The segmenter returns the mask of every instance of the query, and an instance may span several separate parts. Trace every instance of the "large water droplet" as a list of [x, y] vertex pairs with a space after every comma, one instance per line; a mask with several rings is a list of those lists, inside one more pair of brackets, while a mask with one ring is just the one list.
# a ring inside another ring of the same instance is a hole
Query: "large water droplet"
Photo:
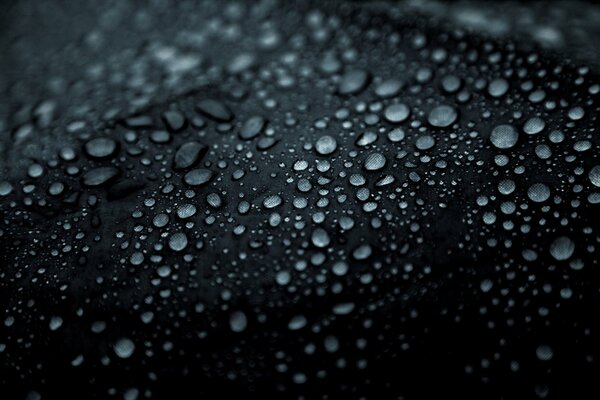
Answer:
[[126, 338], [121, 338], [116, 342], [114, 346], [114, 350], [117, 356], [121, 358], [129, 358], [133, 353], [135, 349], [135, 345], [130, 339]]
[[573, 241], [569, 238], [565, 236], [560, 236], [551, 243], [550, 248], [550, 252], [553, 257], [557, 260], [561, 261], [569, 259], [572, 255], [575, 249], [575, 245]]
[[185, 233], [181, 232], [177, 232], [172, 235], [169, 239], [169, 246], [172, 250], [177, 251], [181, 251], [185, 249], [188, 243], [188, 239]]
[[328, 155], [333, 153], [337, 148], [337, 142], [332, 136], [326, 135], [319, 138], [316, 143], [315, 148], [318, 154], [324, 155]]
[[121, 172], [118, 168], [110, 166], [106, 167], [101, 167], [93, 169], [87, 172], [82, 178], [82, 184], [87, 187], [98, 187], [109, 183], [117, 177]]
[[451, 125], [457, 120], [458, 114], [455, 108], [448, 105], [441, 105], [432, 109], [428, 116], [428, 120], [429, 124], [435, 127], [443, 128], [447, 127]]
[[230, 327], [233, 332], [241, 332], [245, 330], [247, 326], [247, 318], [245, 314], [241, 311], [235, 311], [230, 315], [230, 319], [229, 321]]
[[173, 161], [173, 168], [176, 170], [181, 170], [186, 169], [193, 166], [197, 164], [201, 158], [205, 155], [208, 150], [208, 147], [198, 142], [193, 141], [191, 142], [187, 142], [180, 146], [175, 155]]
[[213, 171], [206, 169], [194, 169], [185, 174], [184, 179], [185, 183], [191, 186], [199, 186], [207, 183], [216, 175]]
[[117, 142], [112, 139], [103, 137], [102, 137], [92, 139], [85, 143], [84, 149], [87, 155], [92, 158], [98, 158], [96, 159], [107, 158], [113, 156], [117, 149]]
[[384, 155], [380, 153], [370, 153], [365, 160], [364, 164], [364, 168], [369, 171], [374, 171], [382, 169], [385, 165], [387, 161]]
[[517, 143], [518, 139], [518, 132], [513, 126], [504, 124], [505, 125], [499, 125], [493, 128], [490, 136], [490, 140], [494, 146], [500, 149], [506, 149], [511, 148]]
[[368, 84], [370, 80], [370, 75], [367, 71], [363, 70], [352, 70], [345, 73], [342, 77], [339, 84], [338, 89], [338, 93], [342, 95], [349, 95], [356, 94], [360, 92], [365, 89]]
[[394, 104], [389, 106], [385, 108], [384, 114], [385, 118], [390, 122], [395, 123], [399, 123], [404, 121], [410, 116], [410, 111], [409, 107], [405, 104], [399, 103], [401, 104]]
[[535, 202], [543, 202], [547, 200], [550, 196], [550, 190], [548, 186], [542, 183], [537, 183], [530, 186], [527, 193], [529, 198]]
[[264, 118], [260, 116], [253, 116], [246, 121], [241, 128], [239, 132], [239, 137], [245, 140], [249, 140], [259, 135], [263, 128], [266, 122]]
[[223, 103], [219, 101], [211, 99], [207, 99], [199, 102], [196, 107], [199, 112], [212, 119], [219, 122], [227, 122], [233, 120], [233, 114], [231, 110]]

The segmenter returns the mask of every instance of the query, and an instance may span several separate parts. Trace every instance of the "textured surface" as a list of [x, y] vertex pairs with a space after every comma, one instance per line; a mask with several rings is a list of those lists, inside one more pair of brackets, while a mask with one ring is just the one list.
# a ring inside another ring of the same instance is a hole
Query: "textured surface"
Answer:
[[151, 1], [145, 8], [126, 0], [105, 3], [24, 1], [2, 6], [0, 102], [0, 383], [9, 399], [83, 398], [156, 399], [185, 397], [282, 398], [428, 398], [439, 394], [475, 398], [597, 398], [599, 293], [597, 209], [599, 198], [597, 45], [581, 40], [580, 28], [597, 38], [598, 8], [587, 3], [518, 5], [510, 2], [490, 7], [474, 2], [306, 4]]

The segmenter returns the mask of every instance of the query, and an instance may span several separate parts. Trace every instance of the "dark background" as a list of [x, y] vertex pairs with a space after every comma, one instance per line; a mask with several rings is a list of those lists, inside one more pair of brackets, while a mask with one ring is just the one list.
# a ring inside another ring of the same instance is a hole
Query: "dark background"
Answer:
[[[556, 398], [597, 398], [599, 292], [597, 206], [588, 197], [598, 191], [587, 176], [598, 163], [597, 96], [587, 89], [598, 83], [600, 9], [592, 2], [262, 2], [116, 1], [110, 2], [22, 1], [2, 3], [0, 15], [0, 182], [10, 182], [14, 191], [0, 198], [0, 384], [7, 399], [86, 398], [212, 398]], [[370, 127], [355, 105], [377, 101], [373, 88], [378, 78], [398, 77], [405, 82], [399, 99], [418, 110], [410, 120], [422, 120], [435, 103], [452, 103], [459, 111], [457, 139], [449, 140], [447, 131], [430, 129], [437, 146], [415, 155], [414, 139], [424, 133], [407, 123], [406, 158], [396, 158], [400, 148], [390, 144], [383, 133], [372, 147], [361, 149], [333, 116], [341, 106], [350, 109], [356, 132], [394, 127], [383, 119]], [[175, 148], [192, 137], [212, 147], [201, 163], [219, 175], [187, 200], [181, 175], [170, 168]], [[187, 229], [173, 214], [165, 231], [152, 227], [152, 216], [183, 202], [196, 203], [199, 209], [185, 253], [171, 251], [161, 233]], [[524, 113], [513, 125], [540, 115], [548, 127], [538, 136], [521, 135], [518, 147], [502, 153], [489, 145], [490, 128], [511, 119], [515, 110]], [[327, 132], [339, 141], [330, 172], [308, 174], [315, 189], [299, 194], [292, 165], [299, 158], [314, 164], [326, 158], [305, 147]], [[140, 184], [115, 200], [106, 188], [86, 189], [66, 168], [72, 164], [84, 171], [109, 163], [122, 169], [122, 179]], [[235, 133], [245, 119], [264, 114], [278, 141], [274, 147], [260, 152], [255, 141], [241, 141]], [[236, 118], [229, 129], [205, 116], [202, 128], [192, 123], [197, 101], [209, 98], [228, 104]], [[349, 98], [335, 95], [335, 76], [350, 67], [368, 70], [374, 79], [365, 90]], [[162, 112], [177, 108], [188, 117], [188, 125], [163, 146], [148, 139], [151, 130], [163, 129]], [[100, 135], [119, 141], [118, 156], [108, 161], [89, 160], [80, 149], [88, 139]], [[385, 170], [398, 178], [393, 186], [377, 188], [376, 175], [360, 169], [363, 158], [375, 149], [387, 157]], [[379, 209], [367, 215], [343, 172], [364, 174]], [[317, 66], [329, 50], [348, 56], [339, 73], [302, 76], [300, 65]], [[324, 211], [331, 244], [323, 251], [311, 244], [312, 213]], [[501, 100], [491, 99], [476, 83], [507, 75], [511, 90]], [[442, 79], [449, 74], [459, 77], [472, 96], [465, 104], [443, 90]], [[559, 236], [567, 236], [576, 244], [572, 259], [557, 262], [548, 247]], [[525, 81], [548, 92], [547, 99], [566, 104], [553, 111], [527, 100]], [[134, 145], [124, 140], [130, 115], [151, 116], [153, 126], [135, 130], [140, 140]], [[541, 181], [552, 187], [552, 198], [542, 205], [527, 200], [527, 187]], [[231, 59], [244, 51], [256, 55], [255, 63], [244, 73], [231, 73]], [[121, 337], [132, 338], [137, 348], [130, 359], [116, 358], [112, 345]], [[236, 310], [244, 311], [249, 323], [242, 333], [231, 332], [228, 318]], [[277, 210], [263, 209], [264, 196], [278, 192], [285, 201]], [[518, 189], [504, 200], [497, 184], [506, 177], [515, 180]], [[331, 221], [351, 211], [356, 227], [346, 232]], [[344, 277], [332, 276], [331, 267], [338, 259], [346, 259], [351, 270]], [[155, 282], [157, 265], [170, 265], [177, 278]], [[367, 260], [352, 259], [352, 250], [367, 242], [374, 252]], [[281, 87], [275, 77], [286, 68], [298, 81], [290, 88]], [[582, 105], [586, 117], [574, 123], [565, 116], [571, 105]], [[67, 145], [78, 151], [74, 162], [62, 162], [56, 154]], [[147, 257], [141, 266], [128, 263], [136, 242]], [[214, 210], [205, 203], [208, 192], [219, 192], [225, 203]], [[302, 314], [309, 323], [297, 332], [286, 328], [291, 318]], [[68, 188], [59, 197], [47, 195], [48, 186], [58, 179]], [[266, 222], [273, 211], [293, 221], [274, 228]], [[546, 162], [535, 155], [539, 144], [552, 145], [553, 156]], [[275, 283], [278, 270], [291, 270], [292, 282], [285, 287]], [[334, 315], [334, 305], [349, 302], [356, 306], [349, 315]], [[565, 131], [566, 141], [551, 144], [547, 134], [555, 128]], [[422, 84], [414, 76], [423, 65], [431, 69], [433, 78]], [[254, 207], [246, 216], [238, 212], [241, 191]], [[297, 211], [291, 203], [298, 194], [308, 198], [311, 206]], [[517, 212], [504, 216], [499, 206], [506, 199], [516, 203]], [[46, 166], [40, 179], [26, 175], [33, 162]], [[337, 337], [340, 349], [330, 354], [323, 346], [329, 336]], [[329, 194], [319, 194], [318, 176], [330, 177]], [[535, 355], [540, 346], [550, 346], [553, 356], [546, 362]], [[51, 316], [61, 316], [63, 324], [56, 332], [47, 329]], [[493, 159], [498, 154], [509, 154], [509, 167], [499, 168]], [[482, 222], [484, 211], [494, 211], [499, 218], [490, 226]], [[106, 330], [98, 335], [89, 330], [94, 321], [106, 321]], [[323, 265], [311, 265], [311, 257], [322, 252], [328, 255]], [[262, 90], [279, 103], [275, 109], [265, 107]], [[325, 133], [315, 128], [315, 120], [331, 118]], [[431, 59], [436, 48], [449, 55], [442, 63]], [[497, 198], [481, 208], [475, 202], [480, 195]], [[273, 30], [280, 35], [274, 46], [263, 41]], [[431, 175], [438, 160], [447, 160], [450, 166]], [[534, 249], [537, 260], [528, 263], [521, 252]], [[230, 177], [240, 167], [247, 173], [238, 183]], [[588, 140], [592, 148], [574, 151], [575, 143]], [[490, 292], [481, 292], [481, 282], [487, 279], [494, 283]], [[153, 311], [153, 322], [142, 323], [140, 313]], [[324, 210], [314, 205], [321, 196], [331, 200]], [[73, 121], [86, 121], [83, 131], [68, 128]], [[299, 259], [309, 262], [305, 272], [293, 268]], [[297, 372], [308, 376], [304, 385], [293, 382]], [[238, 223], [247, 227], [240, 237], [231, 232]], [[344, 205], [334, 200], [340, 192], [350, 197]], [[296, 53], [298, 61], [284, 61], [287, 53]], [[304, 352], [308, 344], [317, 346], [314, 355]], [[529, 233], [518, 230], [523, 223], [534, 227]], [[70, 362], [82, 354], [84, 361], [77, 367]], [[163, 257], [159, 263], [149, 261], [151, 253]], [[396, 34], [401, 40], [393, 45], [386, 39]], [[383, 221], [381, 228], [373, 227], [375, 215]], [[293, 227], [298, 215], [307, 226]], [[373, 275], [370, 283], [360, 282], [366, 273]], [[515, 222], [515, 229], [505, 229], [504, 221]], [[576, 259], [585, 265], [582, 269], [571, 267]], [[420, 162], [424, 153], [435, 161]], [[299, 120], [292, 125], [286, 112]], [[143, 205], [151, 197], [156, 205]]]

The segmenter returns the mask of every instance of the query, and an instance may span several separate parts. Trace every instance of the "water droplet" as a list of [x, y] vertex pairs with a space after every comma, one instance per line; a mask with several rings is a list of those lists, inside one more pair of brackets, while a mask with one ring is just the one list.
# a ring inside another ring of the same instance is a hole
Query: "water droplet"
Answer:
[[120, 175], [121, 171], [115, 167], [109, 166], [107, 167], [101, 167], [93, 169], [84, 174], [82, 178], [82, 184], [87, 187], [98, 187], [109, 183], [113, 180]]
[[196, 109], [201, 113], [206, 116], [216, 121], [221, 122], [228, 122], [232, 120], [234, 116], [231, 110], [223, 103], [219, 101], [211, 99], [201, 100], [196, 106]]
[[133, 129], [138, 128], [149, 128], [153, 126], [153, 122], [151, 116], [141, 115], [140, 116], [136, 116], [128, 118], [125, 121], [126, 126]]
[[435, 127], [443, 128], [447, 127], [451, 125], [457, 120], [458, 114], [455, 108], [448, 105], [441, 105], [432, 109], [428, 116], [428, 120], [429, 124]]
[[348, 269], [348, 265], [347, 263], [342, 261], [338, 261], [332, 266], [332, 270], [335, 275], [339, 276], [343, 276], [347, 273]]
[[171, 140], [171, 136], [168, 131], [162, 130], [158, 130], [160, 131], [154, 131], [150, 133], [150, 140], [155, 143], [158, 144], [162, 144], [169, 143]]
[[551, 243], [550, 248], [550, 252], [553, 257], [557, 260], [562, 261], [569, 259], [573, 254], [575, 249], [575, 245], [573, 241], [569, 238], [565, 236], [560, 236]]
[[402, 103], [390, 105], [385, 109], [384, 114], [386, 120], [392, 123], [400, 123], [404, 121], [409, 117], [410, 113], [410, 108], [405, 104]]
[[13, 186], [8, 182], [7, 181], [3, 181], [1, 182], [0, 183], [0, 196], [6, 196], [10, 194], [13, 190]]
[[177, 216], [182, 219], [186, 219], [191, 217], [195, 215], [197, 211], [196, 207], [192, 204], [184, 204], [180, 206], [179, 206], [177, 210]]
[[117, 356], [121, 358], [129, 358], [133, 353], [135, 349], [135, 345], [130, 339], [126, 338], [121, 338], [116, 342], [114, 346], [114, 350]]
[[600, 165], [597, 165], [590, 169], [590, 170], [588, 174], [588, 177], [590, 181], [594, 186], [599, 187], [600, 187]]
[[497, 97], [495, 98], [502, 97], [507, 92], [509, 88], [509, 84], [508, 83], [505, 79], [501, 78], [499, 78], [492, 80], [489, 84], [488, 89], [488, 93], [493, 97]]
[[169, 239], [169, 246], [172, 250], [177, 251], [181, 251], [185, 249], [188, 243], [188, 239], [185, 233], [181, 232], [177, 232], [172, 235]]
[[357, 260], [364, 260], [371, 256], [372, 251], [371, 246], [367, 244], [357, 247], [353, 252], [353, 257]]
[[263, 201], [263, 206], [267, 209], [271, 209], [276, 207], [282, 204], [283, 201], [280, 195], [274, 194], [276, 195], [270, 195], [266, 197]]
[[264, 137], [259, 139], [256, 146], [258, 150], [263, 151], [267, 150], [271, 148], [276, 144], [278, 143], [278, 139], [277, 139], [273, 137]]
[[490, 140], [494, 146], [500, 149], [506, 149], [511, 148], [517, 143], [518, 139], [518, 132], [513, 126], [504, 124], [506, 125], [499, 125], [494, 128], [493, 129], [490, 136]]
[[221, 196], [220, 197], [218, 193], [209, 193], [206, 198], [207, 202], [211, 207], [216, 209], [221, 207], [223, 202]]
[[388, 139], [392, 142], [397, 142], [402, 141], [405, 137], [405, 131], [401, 128], [396, 128], [388, 132]]
[[363, 133], [357, 138], [356, 142], [355, 142], [357, 146], [362, 147], [368, 146], [368, 145], [372, 144], [377, 141], [378, 137], [379, 136], [375, 133], [371, 131], [368, 131]]
[[435, 145], [435, 139], [430, 135], [425, 135], [418, 138], [417, 139], [415, 145], [419, 150], [427, 150], [431, 148]]
[[49, 328], [51, 331], [55, 331], [59, 329], [62, 325], [63, 324], [63, 320], [61, 317], [55, 316], [57, 317], [52, 317], [49, 324]]
[[536, 355], [540, 361], [550, 361], [553, 357], [553, 351], [551, 347], [546, 345], [541, 345], [537, 347], [536, 351]]
[[388, 98], [396, 96], [399, 92], [403, 85], [401, 81], [394, 79], [390, 79], [380, 83], [380, 84], [376, 86], [375, 91], [376, 95], [382, 98]]
[[185, 174], [184, 178], [184, 182], [190, 186], [199, 186], [207, 183], [216, 175], [213, 171], [206, 169], [194, 169]]
[[98, 159], [107, 158], [112, 156], [116, 153], [117, 149], [117, 142], [109, 138], [101, 137], [92, 139], [85, 143], [84, 148], [85, 152], [89, 157]]
[[540, 133], [545, 127], [545, 121], [540, 118], [536, 117], [535, 117], [528, 119], [523, 126], [523, 131], [528, 134], [531, 135]]
[[248, 140], [252, 139], [260, 134], [266, 122], [264, 118], [260, 116], [253, 116], [246, 121], [242, 126], [239, 132], [240, 139]]
[[333, 313], [336, 315], [345, 315], [349, 314], [354, 310], [355, 306], [356, 305], [352, 302], [348, 302], [346, 303], [342, 303], [336, 304], [333, 308]]
[[332, 136], [326, 135], [319, 138], [316, 143], [315, 148], [318, 154], [323, 155], [328, 155], [333, 153], [337, 148], [337, 142]]
[[548, 186], [542, 183], [537, 183], [530, 186], [527, 193], [529, 198], [535, 202], [543, 202], [547, 200], [550, 196], [550, 190]]
[[185, 116], [181, 112], [173, 110], [163, 112], [162, 117], [163, 121], [168, 130], [172, 132], [177, 132], [181, 130], [185, 127], [186, 123]]
[[55, 196], [59, 195], [64, 192], [65, 187], [63, 183], [59, 182], [54, 182], [49, 186], [48, 191], [48, 193], [51, 195]]
[[241, 311], [235, 311], [230, 315], [230, 319], [229, 321], [230, 327], [233, 332], [241, 332], [245, 330], [247, 326], [247, 318], [245, 314]]
[[292, 318], [288, 323], [288, 329], [295, 331], [295, 330], [299, 330], [303, 328], [307, 325], [307, 321], [305, 317], [301, 315], [297, 315]]
[[365, 160], [364, 164], [364, 168], [369, 171], [374, 171], [382, 169], [385, 166], [387, 161], [384, 155], [380, 153], [370, 153]]
[[188, 142], [181, 145], [175, 154], [173, 161], [173, 168], [176, 170], [181, 170], [189, 168], [197, 164], [204, 156], [208, 152], [208, 147], [198, 142], [192, 141], [193, 142]]
[[311, 238], [312, 243], [317, 247], [321, 248], [326, 247], [330, 244], [330, 240], [329, 236], [325, 230], [321, 228], [316, 228], [313, 232]]
[[338, 93], [342, 95], [351, 95], [356, 94], [360, 92], [365, 89], [368, 84], [370, 80], [370, 75], [367, 71], [363, 70], [352, 70], [345, 73], [342, 77], [338, 86]]

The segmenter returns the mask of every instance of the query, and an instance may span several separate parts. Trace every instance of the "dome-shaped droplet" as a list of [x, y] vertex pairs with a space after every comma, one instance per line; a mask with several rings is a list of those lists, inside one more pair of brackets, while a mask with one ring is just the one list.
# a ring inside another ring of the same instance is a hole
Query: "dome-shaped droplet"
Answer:
[[208, 205], [215, 209], [221, 207], [223, 203], [221, 196], [217, 193], [209, 193], [206, 198]]
[[538, 117], [535, 117], [528, 119], [523, 126], [523, 131], [528, 134], [531, 135], [540, 133], [545, 127], [545, 121]]
[[168, 130], [172, 132], [176, 132], [181, 130], [185, 127], [186, 121], [185, 116], [181, 112], [174, 110], [170, 110], [162, 113], [162, 118]]
[[2, 181], [4, 182], [0, 182], [0, 196], [6, 196], [12, 192], [13, 190], [13, 185], [6, 181]]
[[600, 187], [600, 165], [597, 165], [590, 169], [590, 170], [588, 174], [588, 177], [590, 181], [594, 186], [599, 187]]
[[276, 207], [282, 204], [283, 201], [280, 195], [268, 195], [263, 201], [263, 206], [267, 209], [275, 208]]
[[208, 147], [198, 142], [192, 141], [193, 142], [188, 142], [181, 145], [175, 154], [173, 161], [173, 168], [176, 170], [181, 170], [189, 168], [197, 164], [204, 156], [208, 150]]
[[150, 133], [150, 140], [155, 143], [158, 144], [162, 144], [169, 143], [172, 139], [170, 134], [168, 131], [164, 130], [157, 130], [159, 131], [154, 131]]
[[234, 116], [231, 110], [223, 103], [219, 101], [211, 99], [207, 99], [199, 102], [196, 107], [199, 112], [212, 119], [219, 122], [227, 122], [232, 120]]
[[394, 104], [387, 107], [384, 112], [384, 115], [387, 121], [394, 123], [399, 123], [405, 121], [409, 117], [410, 113], [410, 108], [405, 104], [401, 103], [399, 104]]
[[448, 105], [441, 105], [432, 109], [428, 116], [428, 120], [429, 124], [435, 127], [443, 128], [447, 127], [451, 125], [457, 120], [458, 114], [455, 108]]
[[504, 79], [502, 78], [498, 78], [491, 81], [488, 86], [488, 93], [493, 97], [500, 97], [504, 95], [508, 90], [509, 86], [508, 82]]
[[177, 216], [182, 219], [186, 219], [191, 217], [195, 215], [197, 210], [196, 206], [192, 204], [183, 204], [178, 207], [177, 212]]
[[557, 260], [561, 261], [569, 259], [572, 255], [575, 249], [575, 245], [573, 241], [569, 238], [565, 236], [560, 236], [551, 243], [550, 248], [550, 252], [553, 257]]
[[114, 350], [117, 356], [121, 358], [129, 358], [133, 353], [135, 349], [135, 344], [130, 339], [126, 338], [120, 338], [114, 345]]
[[537, 347], [536, 351], [536, 355], [540, 361], [550, 361], [553, 357], [553, 351], [551, 347], [546, 345], [541, 345]]
[[185, 233], [181, 232], [177, 232], [179, 233], [174, 233], [169, 239], [169, 246], [172, 250], [177, 251], [181, 251], [185, 249], [188, 243], [188, 239]]
[[386, 164], [387, 161], [384, 155], [376, 152], [377, 153], [373, 153], [369, 154], [365, 160], [364, 164], [364, 168], [369, 171], [374, 171], [382, 169]]
[[402, 86], [402, 82], [396, 79], [391, 79], [384, 81], [377, 85], [375, 89], [375, 94], [382, 98], [386, 98], [393, 97], [398, 94]]
[[248, 119], [242, 126], [239, 132], [240, 139], [249, 140], [259, 135], [263, 128], [265, 124], [265, 119], [260, 116], [253, 116]]
[[338, 86], [338, 93], [342, 95], [349, 95], [356, 94], [360, 92], [365, 89], [368, 84], [370, 79], [370, 75], [367, 71], [363, 70], [352, 70], [345, 73], [342, 77]]
[[328, 155], [333, 153], [337, 148], [337, 142], [332, 136], [326, 135], [319, 138], [316, 143], [315, 148], [318, 154], [324, 155]]
[[90, 157], [99, 159], [104, 158], [108, 158], [112, 156], [116, 153], [117, 149], [117, 142], [112, 139], [104, 137], [101, 137], [92, 139], [85, 143], [84, 149], [86, 154]]
[[543, 202], [547, 200], [550, 196], [550, 190], [548, 186], [542, 183], [537, 183], [530, 186], [527, 193], [529, 198], [535, 202]]
[[499, 125], [494, 128], [493, 129], [490, 136], [490, 140], [494, 146], [500, 149], [506, 149], [514, 147], [518, 140], [518, 132], [513, 126], [504, 124], [503, 125]]
[[311, 240], [314, 246], [322, 248], [327, 246], [330, 244], [330, 240], [329, 236], [325, 230], [321, 228], [316, 228], [313, 232], [311, 236]]
[[263, 151], [267, 150], [271, 148], [276, 144], [278, 143], [278, 139], [274, 137], [263, 137], [258, 140], [258, 141], [256, 145], [257, 149], [261, 151]]
[[427, 150], [431, 148], [435, 145], [435, 139], [430, 135], [425, 135], [418, 138], [417, 139], [415, 145], [419, 150]]
[[87, 187], [98, 187], [109, 183], [115, 179], [119, 175], [121, 171], [115, 167], [109, 166], [107, 167], [101, 167], [93, 169], [84, 174], [82, 178], [82, 184]]
[[199, 186], [207, 183], [213, 178], [215, 174], [213, 171], [206, 169], [194, 169], [185, 174], [184, 178], [184, 182], [190, 186]]
[[247, 318], [245, 314], [241, 311], [235, 311], [230, 315], [230, 319], [229, 321], [230, 327], [233, 332], [241, 332], [245, 330], [247, 326]]

